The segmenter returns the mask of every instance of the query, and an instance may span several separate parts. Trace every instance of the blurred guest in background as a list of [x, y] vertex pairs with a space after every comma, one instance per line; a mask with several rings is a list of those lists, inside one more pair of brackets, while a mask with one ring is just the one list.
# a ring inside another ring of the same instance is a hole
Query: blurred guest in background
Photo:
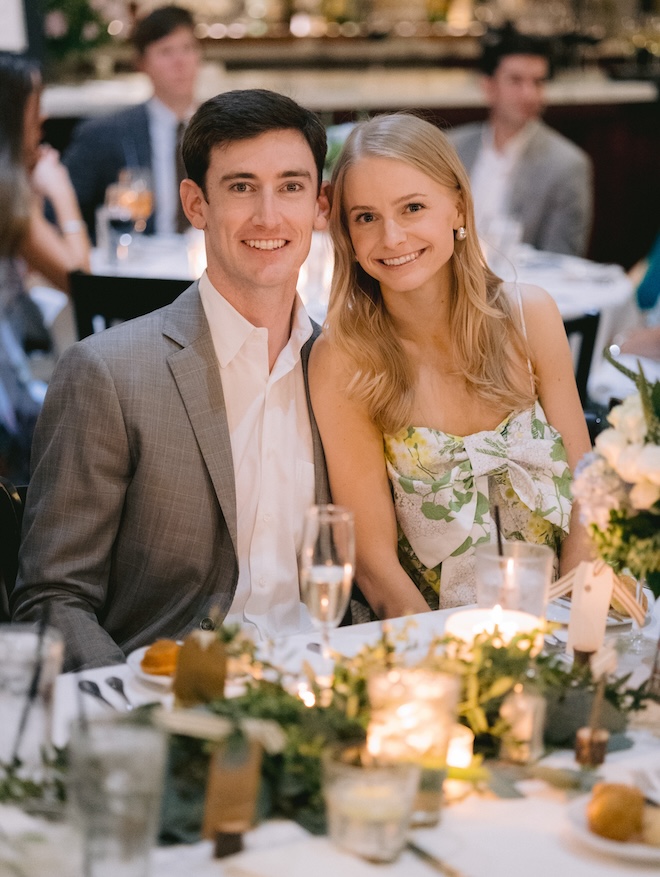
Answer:
[[[26, 292], [26, 276], [29, 271], [36, 272], [57, 288], [67, 291], [69, 272], [78, 268], [89, 269], [89, 241], [69, 176], [56, 151], [41, 143], [40, 97], [41, 79], [38, 66], [19, 55], [0, 53], [0, 473], [18, 481], [27, 480], [30, 442], [35, 419], [44, 391], [32, 378], [27, 354], [35, 350], [49, 350], [50, 340], [39, 309]], [[43, 202], [46, 197], [50, 203], [57, 223], [52, 224], [44, 218]]]
[[592, 219], [592, 171], [590, 159], [580, 148], [540, 120], [545, 102], [545, 84], [552, 72], [550, 44], [538, 37], [518, 33], [510, 24], [501, 30], [489, 33], [484, 40], [481, 63], [484, 91], [489, 110], [488, 121], [458, 127], [447, 133], [469, 173], [474, 199], [478, 232], [488, 241], [489, 228], [505, 215], [521, 222], [522, 241], [541, 250], [584, 256], [588, 245]]
[[187, 10], [176, 6], [165, 6], [157, 9], [137, 24], [132, 37], [139, 69], [149, 77], [153, 86], [153, 96], [147, 102], [113, 114], [83, 122], [78, 128], [64, 158], [72, 178], [90, 234], [95, 238], [95, 211], [103, 203], [107, 187], [116, 181], [123, 168], [145, 168], [151, 170], [154, 190], [155, 212], [147, 223], [146, 232], [165, 234], [185, 231], [189, 226], [179, 200], [179, 184], [185, 175], [180, 157], [180, 143], [187, 123], [196, 108], [195, 90], [200, 64], [200, 48], [195, 36], [193, 18]]

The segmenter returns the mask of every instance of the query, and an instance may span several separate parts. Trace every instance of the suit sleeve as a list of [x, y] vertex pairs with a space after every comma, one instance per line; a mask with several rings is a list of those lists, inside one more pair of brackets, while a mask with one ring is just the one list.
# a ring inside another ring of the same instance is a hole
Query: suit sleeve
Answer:
[[593, 217], [593, 174], [590, 159], [585, 155], [579, 155], [570, 165], [566, 166], [556, 180], [552, 198], [547, 211], [546, 220], [542, 226], [538, 248], [545, 251], [581, 256], [585, 255], [588, 247]]
[[18, 578], [11, 602], [14, 621], [37, 621], [46, 602], [50, 603], [50, 623], [62, 632], [66, 645], [65, 668], [99, 666], [124, 661], [124, 654], [101, 625], [106, 602], [113, 545], [121, 520], [125, 494], [132, 468], [128, 436], [116, 389], [108, 367], [92, 346], [83, 342], [70, 347], [61, 359], [52, 379], [35, 433], [32, 458], [33, 472], [28, 491]]

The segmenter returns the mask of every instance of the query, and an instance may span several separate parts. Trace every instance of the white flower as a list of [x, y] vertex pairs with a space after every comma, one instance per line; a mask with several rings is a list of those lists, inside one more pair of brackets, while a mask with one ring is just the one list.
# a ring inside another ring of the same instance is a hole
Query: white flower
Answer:
[[640, 469], [639, 461], [643, 450], [643, 446], [638, 444], [630, 444], [621, 452], [614, 467], [616, 471], [623, 480], [631, 484], [635, 484], [645, 478]]
[[581, 521], [587, 525], [594, 524], [601, 530], [606, 531], [610, 522], [610, 512], [628, 506], [628, 492], [625, 484], [602, 456], [593, 452], [584, 456], [576, 468], [575, 477], [572, 487], [572, 493], [579, 506]]
[[639, 456], [637, 463], [641, 477], [656, 486], [660, 487], [660, 446], [656, 445], [647, 444], [643, 448]]
[[596, 450], [602, 455], [612, 468], [616, 469], [618, 460], [620, 455], [628, 445], [628, 443], [623, 435], [615, 429], [606, 429], [597, 436], [595, 444]]
[[621, 404], [614, 407], [608, 415], [608, 422], [631, 443], [642, 443], [646, 436], [647, 428], [640, 396], [638, 393], [626, 398]]
[[660, 499], [660, 487], [647, 480], [642, 480], [633, 487], [630, 493], [630, 502], [634, 509], [641, 510], [650, 510]]

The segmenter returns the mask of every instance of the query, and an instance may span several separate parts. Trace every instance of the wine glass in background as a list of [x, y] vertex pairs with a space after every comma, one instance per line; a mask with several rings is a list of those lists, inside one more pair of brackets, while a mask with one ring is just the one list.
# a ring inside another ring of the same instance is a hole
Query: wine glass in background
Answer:
[[153, 193], [151, 171], [146, 168], [127, 168], [120, 171], [119, 176], [120, 198], [130, 211], [133, 222], [133, 230], [139, 234], [146, 229], [146, 224], [153, 211]]
[[105, 212], [109, 229], [109, 246], [111, 260], [126, 258], [135, 234], [139, 234], [145, 230], [147, 221], [153, 210], [153, 199], [150, 170], [141, 168], [127, 168], [120, 171], [117, 182], [107, 186], [105, 198]]
[[314, 505], [308, 510], [305, 516], [300, 564], [301, 595], [315, 626], [321, 631], [323, 656], [327, 659], [331, 656], [329, 638], [330, 630], [337, 626], [345, 613], [350, 596], [355, 563], [355, 542], [353, 513], [342, 507], [333, 505]]

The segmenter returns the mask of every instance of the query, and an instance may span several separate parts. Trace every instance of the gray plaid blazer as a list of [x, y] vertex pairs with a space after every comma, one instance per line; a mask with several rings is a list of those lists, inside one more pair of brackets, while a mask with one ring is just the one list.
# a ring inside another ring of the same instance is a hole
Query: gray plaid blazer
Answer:
[[[33, 469], [25, 513], [19, 575], [11, 601], [14, 621], [37, 621], [47, 600], [51, 606], [50, 622], [64, 634], [66, 645], [65, 668], [99, 666], [122, 661], [127, 653], [160, 637], [179, 638], [198, 625], [214, 606], [224, 615], [231, 605], [238, 577], [236, 496], [230, 440], [220, 376], [209, 328], [195, 283], [169, 306], [73, 345], [62, 357], [51, 382], [35, 434], [32, 457]], [[310, 405], [315, 457], [317, 502], [328, 502], [329, 492], [322, 447]], [[309, 351], [320, 330], [318, 326], [301, 353], [306, 381]]]

